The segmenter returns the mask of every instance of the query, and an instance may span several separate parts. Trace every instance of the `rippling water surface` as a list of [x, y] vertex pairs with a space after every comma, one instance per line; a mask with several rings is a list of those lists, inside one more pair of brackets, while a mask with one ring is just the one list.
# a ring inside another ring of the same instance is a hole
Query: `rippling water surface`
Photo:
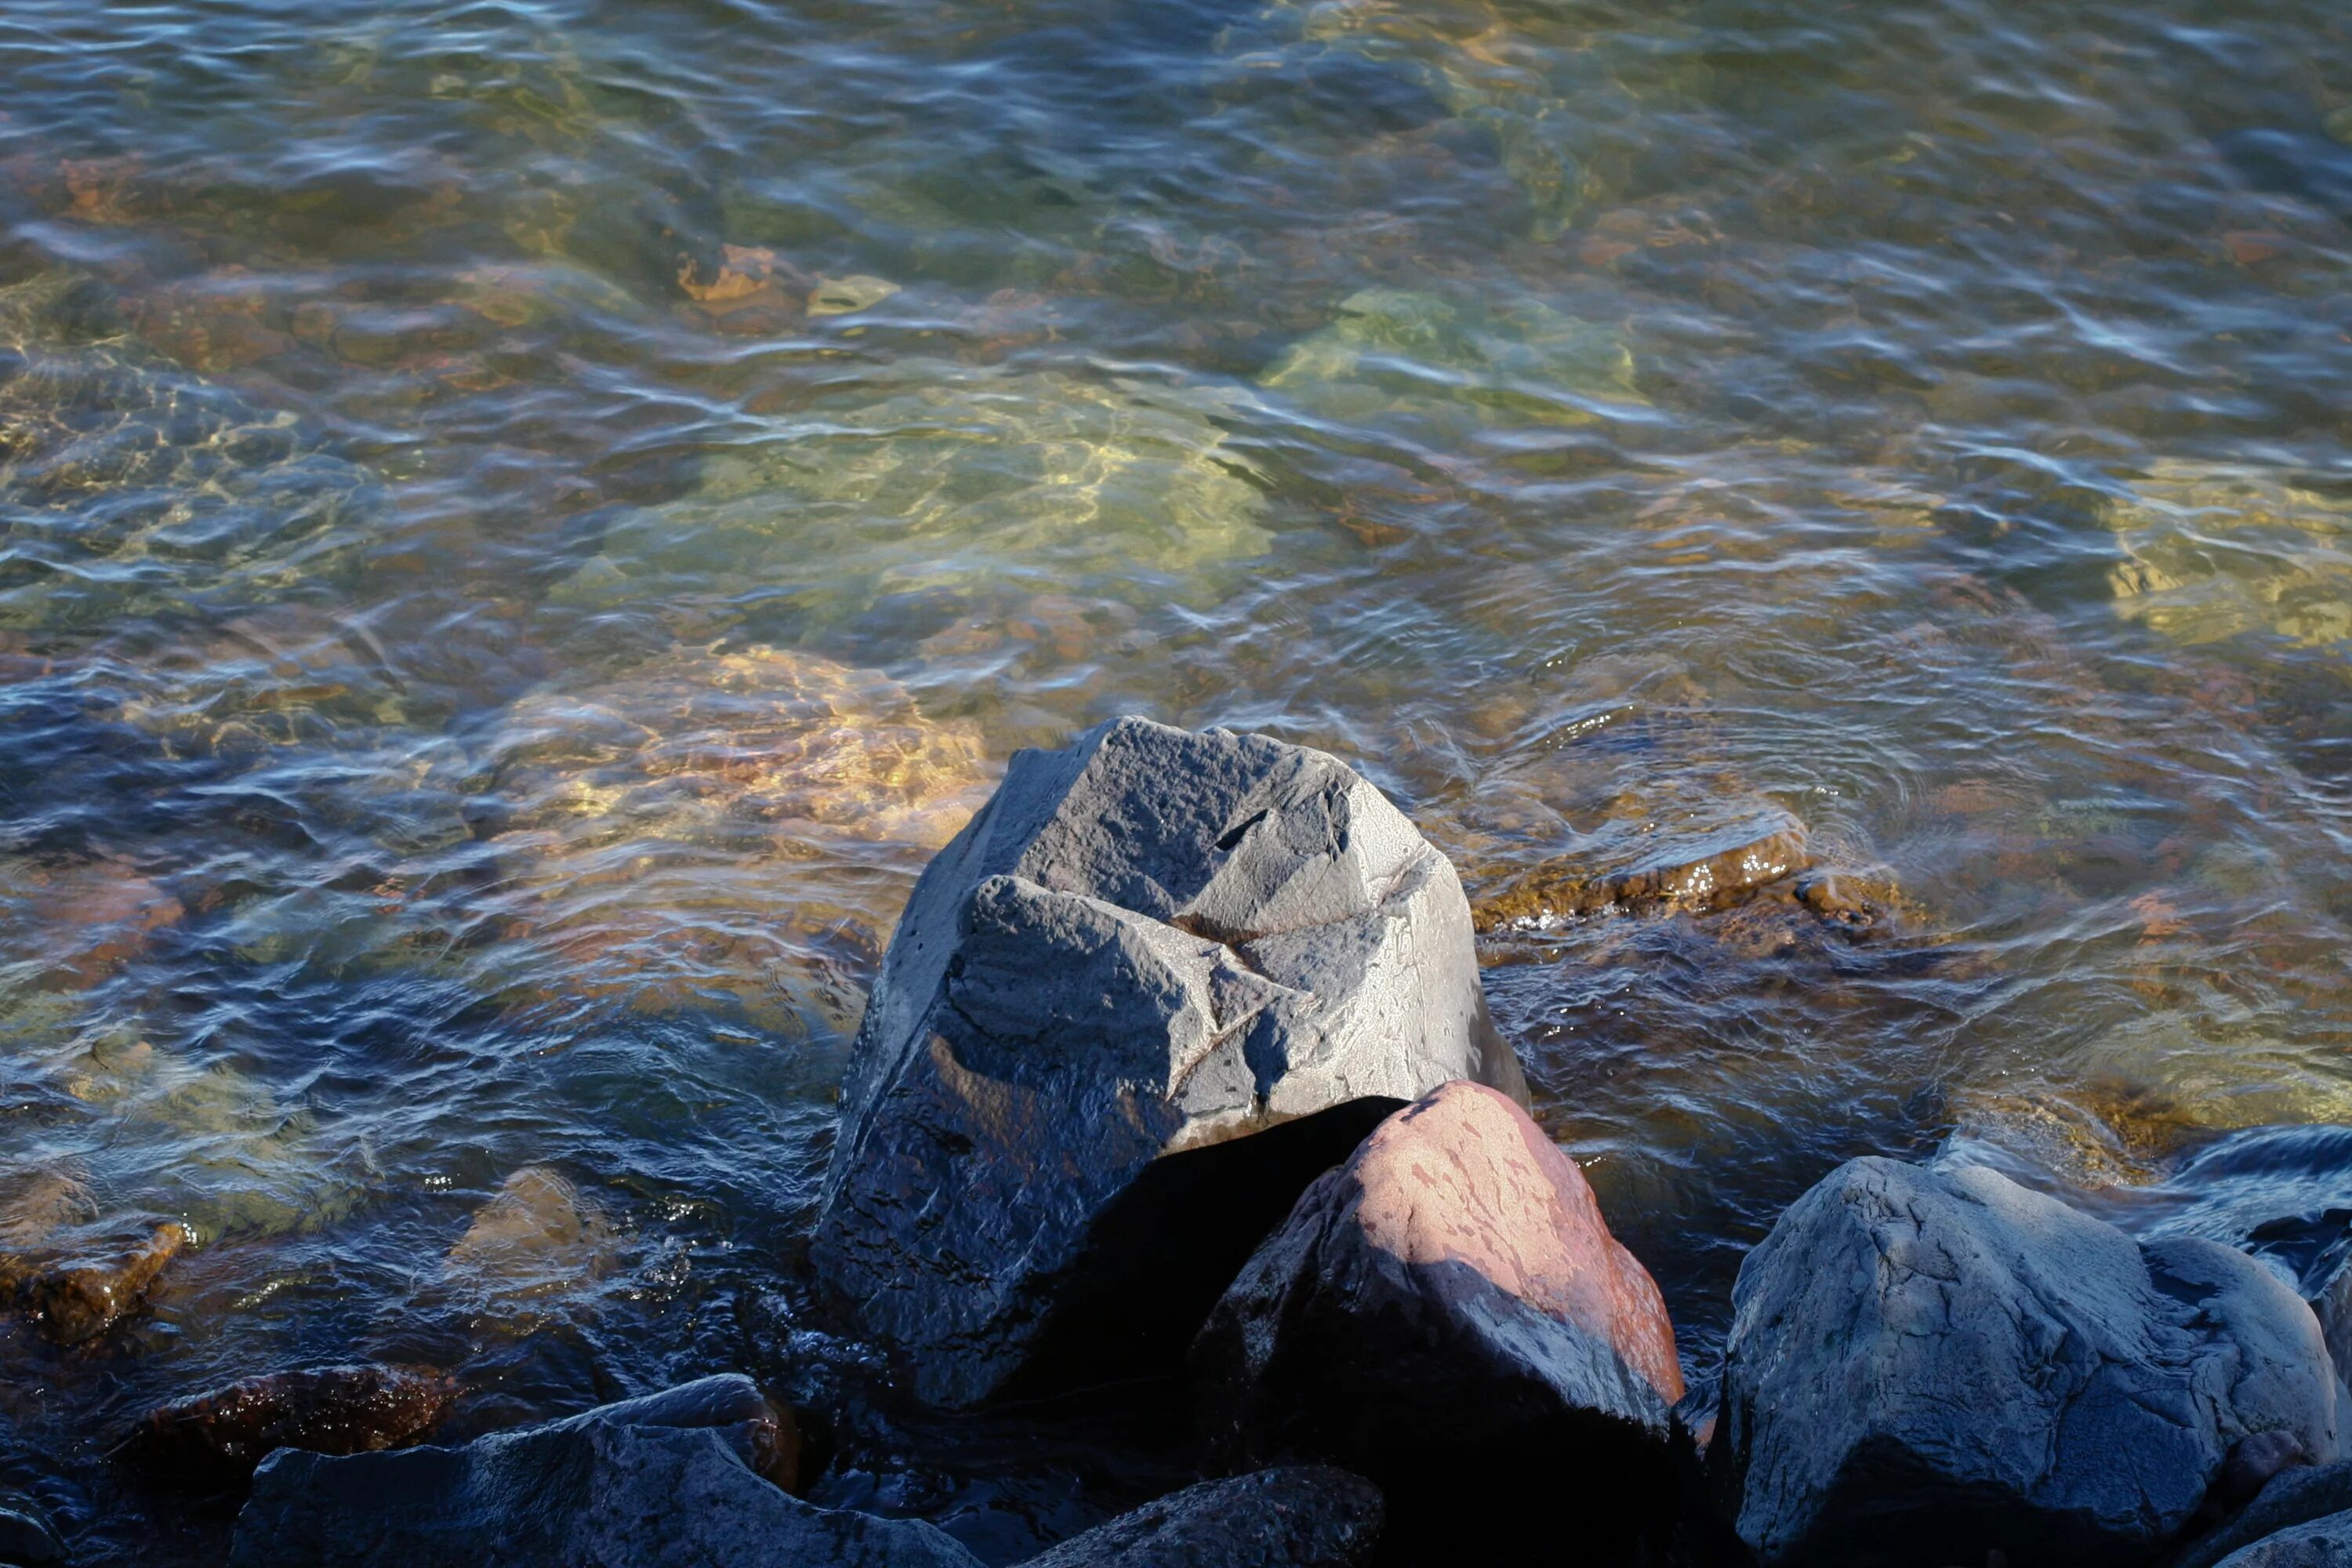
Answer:
[[[125, 1480], [100, 1455], [140, 1410], [237, 1374], [353, 1355], [455, 1368], [459, 1435], [731, 1366], [755, 1370], [817, 1411], [824, 1499], [933, 1516], [1003, 1561], [1156, 1484], [1076, 1438], [896, 1426], [862, 1357], [811, 1318], [798, 1254], [864, 988], [914, 874], [1020, 747], [1123, 711], [1264, 730], [1355, 759], [1452, 853], [1490, 918], [1487, 982], [1559, 1137], [1668, 1289], [1695, 1379], [1707, 1381], [1738, 1258], [1784, 1204], [1841, 1157], [1963, 1147], [2127, 1208], [2232, 1129], [2352, 1120], [2352, 17], [2320, 0], [1821, 5], [1792, 0], [906, 0], [422, 5], [324, 0], [11, 1], [0, 44], [0, 1251], [38, 1252], [177, 1219], [194, 1235], [139, 1318], [73, 1350], [0, 1327], [0, 1463], [71, 1521], [87, 1562], [215, 1560], [219, 1514]], [[1814, 870], [1714, 908], [1571, 908], [1559, 879], [1801, 833]]]

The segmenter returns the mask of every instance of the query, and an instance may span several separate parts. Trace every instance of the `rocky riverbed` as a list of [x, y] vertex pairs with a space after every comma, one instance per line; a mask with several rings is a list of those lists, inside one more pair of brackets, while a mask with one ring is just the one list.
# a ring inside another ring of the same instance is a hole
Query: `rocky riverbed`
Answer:
[[[1475, 912], [1450, 859], [1345, 761], [1265, 737], [1119, 719], [1056, 751], [1028, 751], [920, 876], [862, 1017], [810, 1250], [824, 1317], [803, 1344], [831, 1378], [780, 1376], [772, 1361], [535, 1424], [450, 1417], [464, 1370], [393, 1362], [286, 1367], [154, 1408], [126, 1431], [108, 1461], [142, 1485], [184, 1490], [223, 1521], [231, 1565], [982, 1568], [971, 1546], [904, 1507], [871, 1512], [843, 1494], [870, 1445], [1065, 1444], [1162, 1495], [1029, 1557], [1038, 1568], [1585, 1563], [1654, 1568], [2284, 1567], [2352, 1562], [2352, 1399], [2336, 1359], [2352, 1343], [2352, 1253], [2326, 1183], [2351, 1132], [2302, 1128], [2219, 1145], [2142, 1195], [2134, 1228], [2021, 1183], [1965, 1139], [1926, 1163], [1871, 1154], [1842, 1163], [1787, 1209], [1739, 1268], [1720, 1358], [1695, 1357], [1645, 1264], [1612, 1230], [1660, 1216], [1607, 1211], [1580, 1168], [1529, 1115], [1524, 1073], [1489, 1015], [1475, 931], [1570, 915], [1602, 892], [1727, 908], [1788, 891], [1787, 908], [1841, 919], [1802, 836], [1775, 827], [1696, 839], [1690, 858], [1525, 879]], [[86, 1194], [63, 1174], [9, 1200], [0, 1276], [27, 1323], [68, 1346], [134, 1318], [192, 1240], [176, 1224], [106, 1233]], [[560, 1173], [526, 1167], [485, 1205], [440, 1267], [452, 1297], [514, 1305], [604, 1266], [621, 1240]], [[0, 1562], [37, 1568], [72, 1557], [37, 1496], [0, 1495]]]

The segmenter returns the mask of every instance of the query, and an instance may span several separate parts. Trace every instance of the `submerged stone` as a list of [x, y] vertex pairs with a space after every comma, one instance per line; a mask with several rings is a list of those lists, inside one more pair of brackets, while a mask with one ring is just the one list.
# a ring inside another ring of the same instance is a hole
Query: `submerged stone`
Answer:
[[818, 1268], [873, 1334], [905, 1357], [917, 1393], [931, 1402], [968, 1405], [1002, 1392], [1169, 1369], [1222, 1288], [1310, 1177], [1343, 1155], [1389, 1109], [1453, 1078], [1475, 1078], [1524, 1096], [1517, 1063], [1487, 1018], [1465, 902], [1451, 867], [1376, 790], [1333, 757], [1258, 736], [1181, 731], [1132, 718], [1100, 726], [1066, 751], [1017, 752], [994, 799], [925, 871], [885, 962], [855, 1050], [814, 1246]]
[[[497, 812], [488, 846], [499, 856], [502, 887], [488, 902], [507, 931], [509, 954], [526, 942], [545, 945], [561, 960], [561, 1002], [607, 998], [648, 1014], [729, 1001], [777, 1030], [855, 1029], [866, 976], [921, 854], [947, 842], [985, 798], [990, 770], [976, 726], [929, 720], [898, 681], [812, 655], [758, 647], [725, 653], [681, 650], [604, 684], [575, 690], [542, 689], [517, 701], [489, 743], [490, 787], [478, 800]], [[500, 953], [481, 956], [495, 978]]]
[[2239, 1441], [2257, 1432], [2288, 1433], [2312, 1458], [2332, 1461], [2337, 1451], [2336, 1379], [2315, 1321], [2290, 1289], [2243, 1254], [2198, 1237], [2143, 1242], [1980, 1167], [1937, 1168], [1867, 1157], [1842, 1166], [1789, 1210], [1741, 1268], [1727, 1353], [1721, 1425], [1709, 1454], [1745, 1539], [1767, 1565], [1831, 1560], [1867, 1566], [1982, 1560], [1988, 1552], [2116, 1564], [2142, 1562], [2174, 1541], [2197, 1515]]
[[[1612, 910], [1640, 912], [1666, 908], [1702, 911], [1728, 907], [1759, 889], [1812, 868], [1805, 827], [1787, 812], [1768, 808], [1703, 826], [1696, 832], [1654, 833], [1653, 822], [1607, 824], [1584, 853], [1538, 865], [1478, 901], [1475, 913], [1481, 931], [1523, 922], [1539, 922]], [[1853, 906], [1835, 883], [1810, 884], [1806, 902], [1833, 915]]]
[[2305, 647], [2338, 646], [2352, 636], [2352, 499], [2296, 483], [2291, 475], [2260, 468], [2165, 459], [2130, 483], [2130, 500], [2111, 504], [2105, 516], [2125, 558], [2108, 574], [2117, 612], [2179, 644], [2200, 645], [2252, 634], [2269, 634]]
[[[1362, 1471], [1389, 1493], [1398, 1530], [1418, 1545], [1508, 1556], [1541, 1527], [1530, 1510], [1570, 1510], [1590, 1541], [1634, 1535], [1671, 1508], [1671, 1408], [1685, 1393], [1672, 1326], [1657, 1285], [1612, 1234], [1581, 1173], [1509, 1098], [1474, 1083], [1443, 1085], [1383, 1122], [1341, 1167], [1318, 1179], [1217, 1303], [1191, 1353], [1205, 1441], [1228, 1464], [1317, 1458]], [[1459, 1500], [1471, 1488], [1484, 1494], [1475, 1519], [1462, 1517]]]
[[381, 1451], [422, 1439], [457, 1395], [454, 1381], [427, 1368], [354, 1363], [264, 1374], [163, 1406], [147, 1415], [117, 1451], [118, 1457], [168, 1484], [210, 1488], [240, 1484], [272, 1452], [288, 1447], [331, 1455]]
[[189, 1241], [185, 1227], [174, 1222], [156, 1226], [143, 1240], [112, 1248], [94, 1247], [44, 1263], [20, 1279], [16, 1289], [19, 1303], [46, 1336], [59, 1344], [71, 1345], [92, 1340], [139, 1308], [152, 1285]]
[[801, 411], [761, 445], [710, 460], [693, 496], [622, 516], [604, 534], [601, 557], [554, 590], [557, 601], [589, 607], [641, 600], [729, 620], [751, 587], [790, 601], [810, 626], [832, 626], [888, 596], [929, 589], [969, 594], [1053, 587], [1152, 603], [1190, 598], [1219, 570], [1265, 553], [1273, 540], [1261, 520], [1263, 479], [1217, 421], [1233, 401], [1226, 394], [1049, 372], [976, 373], [968, 368], [909, 365], [857, 392], [832, 394]]
[[76, 291], [54, 273], [0, 289], [0, 627], [52, 631], [117, 629], [126, 617], [194, 607], [215, 613], [330, 581], [344, 568], [358, 529], [382, 502], [379, 486], [369, 472], [335, 456], [294, 415], [255, 408], [240, 396], [147, 353], [111, 327], [79, 319]]
[[1532, 298], [1490, 302], [1373, 288], [1341, 300], [1329, 326], [1299, 341], [1260, 377], [1261, 384], [1328, 416], [1359, 420], [1392, 413], [1411, 416], [1435, 433], [1469, 439], [1495, 426], [1579, 426], [1594, 423], [1608, 405], [1640, 405], [1633, 358], [1617, 329], [1582, 321]]
[[519, 1300], [569, 1292], [592, 1282], [611, 1268], [615, 1248], [610, 1227], [601, 1211], [584, 1201], [571, 1180], [547, 1166], [526, 1166], [509, 1174], [495, 1195], [478, 1210], [444, 1260], [444, 1275], [491, 1299]]

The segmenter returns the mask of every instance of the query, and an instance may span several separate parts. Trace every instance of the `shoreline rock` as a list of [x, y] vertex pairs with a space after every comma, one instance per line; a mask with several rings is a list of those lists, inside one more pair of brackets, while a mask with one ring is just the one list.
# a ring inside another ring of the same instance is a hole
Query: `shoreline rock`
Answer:
[[1610, 1233], [1583, 1175], [1507, 1096], [1459, 1080], [1441, 1087], [1385, 1121], [1340, 1168], [1317, 1180], [1221, 1300], [1195, 1342], [1192, 1362], [1205, 1444], [1226, 1465], [1316, 1458], [1362, 1471], [1389, 1493], [1396, 1532], [1417, 1546], [1439, 1542], [1515, 1560], [1519, 1542], [1549, 1533], [1532, 1513], [1572, 1510], [1589, 1542], [1668, 1530], [1674, 1498], [1672, 1405], [1685, 1393], [1670, 1321], [1655, 1282]]
[[[1098, 727], [1065, 752], [1016, 753], [995, 796], [925, 871], [886, 957], [856, 1047], [813, 1252], [820, 1273], [872, 1336], [901, 1358], [919, 1399], [950, 1407], [1175, 1369], [1199, 1320], [1307, 1178], [1340, 1156], [1379, 1115], [1452, 1078], [1479, 1078], [1523, 1100], [1524, 1078], [1486, 1014], [1465, 899], [1451, 866], [1377, 790], [1334, 757], [1258, 736], [1183, 731], [1129, 718]], [[1118, 1300], [1126, 1321], [1105, 1326], [1104, 1301]]]
[[2172, 1543], [2198, 1514], [2239, 1440], [2257, 1432], [2285, 1431], [2321, 1463], [2336, 1457], [2335, 1373], [2315, 1318], [2288, 1287], [2253, 1259], [2216, 1243], [2178, 1237], [2146, 1243], [1981, 1167], [1924, 1168], [1874, 1156], [1848, 1162], [1791, 1206], [1741, 1268], [1727, 1353], [1722, 1419], [1708, 1459], [1747, 1542], [1766, 1566], [1822, 1561], [1867, 1565], [1982, 1561], [1990, 1552], [2093, 1564], [2142, 1562]]
[[972, 1557], [930, 1524], [821, 1509], [794, 1498], [758, 1472], [775, 1452], [774, 1411], [748, 1378], [728, 1374], [535, 1426], [488, 1436], [462, 1447], [424, 1447], [335, 1457], [282, 1447], [262, 1463], [236, 1528], [229, 1568], [696, 1568], [718, 1561], [745, 1568], [800, 1568], [815, 1562], [853, 1568], [975, 1568]]
[[117, 1458], [168, 1485], [229, 1487], [244, 1483], [269, 1454], [285, 1447], [337, 1456], [396, 1448], [419, 1439], [435, 1426], [457, 1394], [455, 1381], [427, 1368], [362, 1363], [318, 1367], [257, 1376], [166, 1405], [148, 1415], [116, 1450]]

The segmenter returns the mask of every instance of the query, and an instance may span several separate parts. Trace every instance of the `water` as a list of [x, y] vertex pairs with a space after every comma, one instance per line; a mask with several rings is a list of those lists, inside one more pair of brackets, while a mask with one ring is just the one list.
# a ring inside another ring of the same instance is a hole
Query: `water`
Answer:
[[[1790, 0], [722, 4], [13, 3], [0, 26], [0, 1229], [20, 1248], [184, 1222], [195, 1237], [139, 1318], [75, 1350], [0, 1328], [0, 1461], [72, 1523], [84, 1562], [215, 1562], [220, 1510], [131, 1485], [101, 1452], [149, 1405], [257, 1370], [362, 1354], [456, 1369], [458, 1435], [739, 1366], [801, 1398], [831, 1463], [820, 1497], [938, 1518], [1000, 1562], [1167, 1481], [1166, 1460], [1085, 1430], [908, 1426], [862, 1353], [811, 1318], [800, 1251], [862, 991], [915, 872], [1019, 747], [1123, 711], [1264, 730], [1357, 759], [1494, 900], [1552, 860], [1664, 856], [1790, 817], [1866, 901], [1837, 921], [1777, 890], [1722, 912], [1604, 913], [1495, 931], [1487, 980], [1557, 1135], [1667, 1289], [1695, 1383], [1707, 1384], [1738, 1258], [1792, 1196], [1845, 1155], [1958, 1149], [2174, 1225], [2179, 1163], [2234, 1128], [2352, 1120], [2352, 17], [2315, 1], [1816, 6]], [[2287, 1160], [2229, 1177], [2320, 1214]]]

